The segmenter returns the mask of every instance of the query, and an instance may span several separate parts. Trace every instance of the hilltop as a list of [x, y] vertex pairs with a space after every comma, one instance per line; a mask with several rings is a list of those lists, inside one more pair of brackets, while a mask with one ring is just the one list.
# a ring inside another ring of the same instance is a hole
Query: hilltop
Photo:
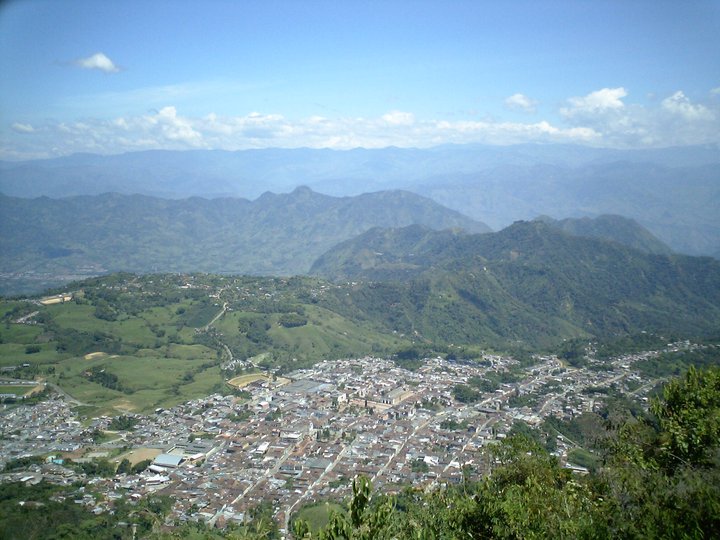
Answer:
[[635, 220], [616, 215], [601, 215], [594, 219], [586, 217], [582, 218], [568, 218], [561, 220], [555, 220], [547, 216], [540, 216], [535, 219], [546, 223], [574, 236], [585, 236], [613, 241], [647, 253], [668, 255], [673, 253], [672, 249], [639, 224]]

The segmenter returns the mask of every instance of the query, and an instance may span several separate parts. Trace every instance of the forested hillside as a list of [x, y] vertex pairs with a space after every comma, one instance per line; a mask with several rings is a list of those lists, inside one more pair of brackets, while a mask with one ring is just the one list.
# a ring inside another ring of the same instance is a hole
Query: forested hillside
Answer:
[[648, 254], [613, 242], [569, 235], [550, 225], [538, 221], [517, 223], [497, 233], [477, 235], [457, 234], [449, 231], [433, 232], [414, 227], [393, 231], [375, 229], [328, 252], [313, 265], [313, 272], [334, 280], [367, 280], [374, 283], [354, 290], [346, 297], [338, 299], [338, 310], [352, 311], [383, 320], [389, 327], [426, 338], [460, 342], [487, 340], [491, 342], [514, 341], [537, 346], [576, 336], [612, 336], [648, 331], [696, 335], [716, 332], [720, 318], [720, 264], [713, 259]]

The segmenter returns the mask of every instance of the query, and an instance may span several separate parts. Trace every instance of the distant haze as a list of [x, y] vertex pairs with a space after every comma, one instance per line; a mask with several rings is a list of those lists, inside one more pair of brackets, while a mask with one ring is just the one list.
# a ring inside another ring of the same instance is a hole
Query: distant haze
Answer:
[[557, 219], [615, 214], [634, 219], [676, 251], [687, 254], [720, 256], [720, 153], [714, 145], [638, 150], [611, 150], [572, 145], [527, 144], [506, 146], [472, 145], [447, 145], [426, 149], [359, 149], [344, 151], [301, 149], [269, 149], [231, 152], [221, 151], [150, 151], [111, 156], [83, 154], [48, 160], [0, 163], [0, 193], [20, 197], [94, 195], [109, 192], [148, 195], [169, 198], [232, 196], [253, 199], [268, 191], [283, 194], [303, 184], [324, 195], [343, 196], [392, 189], [403, 189], [420, 194], [498, 230], [520, 219], [528, 220], [544, 214]]

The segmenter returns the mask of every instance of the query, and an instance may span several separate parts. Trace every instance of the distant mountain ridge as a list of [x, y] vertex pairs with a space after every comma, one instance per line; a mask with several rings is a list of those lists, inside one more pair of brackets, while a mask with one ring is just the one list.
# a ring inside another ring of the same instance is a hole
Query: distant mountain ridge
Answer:
[[635, 220], [676, 252], [695, 255], [716, 255], [720, 249], [720, 163], [669, 167], [653, 163], [619, 161], [611, 163], [590, 163], [574, 167], [541, 163], [529, 165], [507, 164], [469, 173], [448, 173], [429, 178], [412, 186], [412, 190], [471, 217], [482, 216], [483, 221], [496, 230], [518, 220], [528, 220], [542, 214], [558, 219], [569, 217], [595, 217], [607, 214], [621, 215]]
[[441, 206], [426, 198], [405, 191], [388, 191], [341, 198], [318, 194], [304, 186], [286, 194], [265, 193], [255, 201], [225, 198], [209, 200], [200, 198], [169, 200], [139, 195], [110, 194], [53, 199], [24, 199], [0, 196], [0, 273], [29, 272], [53, 274], [92, 274], [122, 270], [137, 272], [188, 271], [265, 275], [288, 275], [305, 273], [316, 258], [334, 245], [376, 226], [395, 227], [417, 223], [432, 228], [461, 228], [474, 232], [490, 231], [487, 226]]
[[233, 196], [254, 199], [265, 191], [287, 192], [300, 185], [307, 185], [317, 190], [337, 196], [412, 186], [437, 175], [471, 174], [510, 165], [521, 169], [541, 165], [565, 168], [593, 166], [622, 162], [633, 164], [654, 164], [663, 167], [692, 167], [720, 163], [717, 147], [700, 146], [639, 150], [617, 150], [562, 144], [522, 144], [503, 146], [477, 144], [449, 145], [426, 148], [388, 148], [339, 150], [300, 148], [291, 149], [273, 148], [232, 151], [218, 150], [188, 150], [184, 151], [150, 150], [111, 155], [83, 153], [54, 158], [22, 161], [0, 161], [0, 193], [19, 197], [97, 195], [107, 192], [148, 195], [172, 198]]
[[715, 145], [636, 150], [606, 149], [563, 144], [523, 144], [504, 146], [470, 144], [437, 146], [432, 148], [393, 148], [339, 150], [302, 148], [290, 149], [148, 151], [106, 156], [87, 154], [21, 162], [0, 162], [0, 193], [20, 197], [92, 195], [113, 192], [181, 199], [195, 196], [256, 198], [266, 191], [287, 192], [302, 184], [318, 192], [336, 196], [354, 196], [365, 192], [404, 189], [424, 196], [499, 230], [517, 220], [528, 220], [543, 214], [557, 219], [614, 214], [634, 219], [677, 252], [720, 257], [720, 149]]
[[668, 255], [674, 253], [668, 246], [653, 235], [645, 228], [638, 224], [635, 220], [615, 215], [602, 215], [593, 219], [588, 217], [580, 218], [568, 218], [561, 220], [555, 220], [547, 216], [539, 216], [534, 220], [543, 222], [575, 236], [585, 236], [613, 241], [639, 250], [648, 253]]
[[341, 244], [318, 259], [311, 271], [317, 275], [343, 281], [370, 281], [339, 303], [341, 307], [364, 315], [370, 319], [379, 318], [398, 331], [417, 334], [431, 340], [441, 337], [459, 344], [480, 341], [506, 344], [515, 340], [539, 346], [570, 337], [587, 336], [608, 337], [646, 331], [692, 335], [716, 333], [720, 323], [720, 262], [706, 257], [649, 254], [611, 241], [572, 235], [540, 221], [516, 223], [496, 233], [480, 234], [454, 234], [448, 231], [429, 231], [415, 226], [393, 231], [374, 229], [355, 239]]

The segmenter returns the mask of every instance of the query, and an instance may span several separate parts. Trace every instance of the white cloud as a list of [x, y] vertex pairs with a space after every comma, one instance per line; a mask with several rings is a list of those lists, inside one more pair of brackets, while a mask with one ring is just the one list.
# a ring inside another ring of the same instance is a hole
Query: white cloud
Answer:
[[412, 113], [397, 111], [393, 111], [382, 116], [382, 120], [391, 125], [404, 125], [408, 126], [413, 124], [415, 120], [414, 116]]
[[25, 124], [16, 122], [12, 124], [12, 128], [15, 132], [22, 133], [32, 133], [35, 131], [32, 125], [28, 124]]
[[76, 60], [74, 64], [84, 69], [96, 69], [108, 73], [113, 73], [121, 70], [115, 65], [111, 59], [107, 57], [104, 53], [98, 52], [89, 57]]
[[708, 108], [702, 105], [693, 105], [682, 91], [678, 91], [662, 101], [661, 105], [663, 109], [669, 112], [683, 117], [688, 120], [703, 119], [711, 120], [714, 115]]
[[714, 143], [720, 143], [720, 112], [716, 105], [692, 103], [681, 90], [661, 100], [658, 104], [645, 105], [635, 104], [625, 104], [622, 100], [628, 93], [622, 88], [600, 90], [582, 98], [570, 98], [571, 107], [561, 109], [561, 113], [569, 125], [591, 128], [599, 134], [603, 145], [617, 147], [669, 146]]
[[[429, 120], [418, 120], [411, 113], [392, 111], [374, 118], [351, 117], [331, 118], [312, 116], [305, 119], [291, 120], [279, 114], [264, 114], [255, 112], [242, 116], [223, 116], [213, 113], [198, 118], [182, 116], [174, 106], [166, 106], [149, 114], [121, 117], [109, 120], [88, 120], [45, 125], [30, 149], [26, 144], [25, 153], [30, 156], [42, 149], [52, 149], [47, 155], [67, 154], [81, 152], [114, 153], [152, 148], [167, 149], [212, 148], [231, 150], [270, 147], [302, 147], [348, 149], [357, 147], [374, 148], [390, 146], [409, 147], [426, 147], [447, 143], [471, 143], [506, 144], [532, 141], [592, 143], [598, 139], [598, 134], [591, 129], [583, 127], [562, 128], [545, 121], [535, 123]], [[15, 155], [7, 147], [0, 150], [0, 155]]]
[[627, 96], [627, 92], [623, 87], [617, 88], [605, 88], [592, 92], [584, 97], [573, 97], [568, 99], [569, 107], [560, 108], [560, 111], [563, 116], [570, 117], [578, 115], [592, 114], [605, 111], [622, 109], [624, 106], [622, 99]]
[[718, 87], [711, 89], [710, 92], [711, 95], [720, 95], [720, 87]]
[[504, 100], [505, 107], [512, 110], [521, 110], [530, 113], [534, 113], [537, 105], [537, 101], [533, 100], [526, 96], [520, 93], [516, 93], [509, 97]]

